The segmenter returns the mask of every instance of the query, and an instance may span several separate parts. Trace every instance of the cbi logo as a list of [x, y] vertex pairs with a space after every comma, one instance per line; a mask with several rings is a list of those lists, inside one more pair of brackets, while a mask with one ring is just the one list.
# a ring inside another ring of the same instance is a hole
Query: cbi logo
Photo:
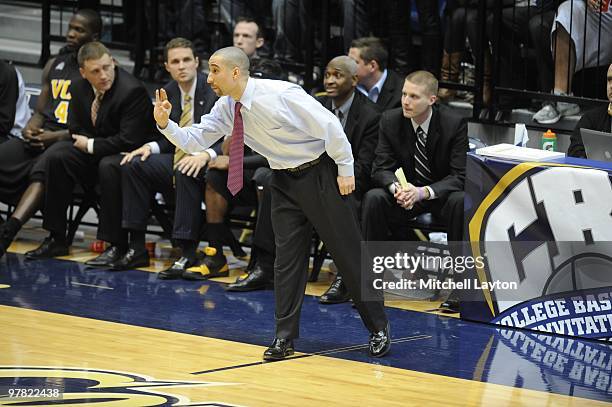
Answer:
[[[101, 405], [114, 407], [133, 406], [235, 406], [235, 405], [211, 401], [203, 402], [191, 402], [187, 397], [170, 393], [171, 389], [235, 385], [231, 383], [164, 380], [160, 380], [147, 376], [115, 371], [60, 367], [12, 366], [0, 366], [0, 388], [2, 392], [0, 396], [0, 406], [37, 406], [58, 404], [65, 406]], [[10, 389], [60, 389], [61, 399], [18, 399], [9, 397]]]
[[612, 280], [609, 273], [612, 257], [612, 185], [607, 171], [553, 164], [546, 168], [536, 163], [522, 163], [507, 172], [483, 201], [470, 222], [470, 241], [480, 243], [480, 250], [484, 252], [489, 262], [486, 277], [491, 280], [514, 281], [518, 283], [518, 290], [493, 292], [500, 312], [524, 300], [561, 292], [610, 285]]

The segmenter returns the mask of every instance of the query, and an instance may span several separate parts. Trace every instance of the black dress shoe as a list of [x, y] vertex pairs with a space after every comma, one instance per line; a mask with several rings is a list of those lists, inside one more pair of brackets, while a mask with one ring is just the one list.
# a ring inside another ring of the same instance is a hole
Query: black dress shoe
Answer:
[[33, 260], [50, 258], [58, 256], [64, 256], [69, 254], [69, 250], [68, 246], [64, 243], [58, 243], [55, 239], [51, 237], [47, 237], [40, 246], [36, 249], [29, 251], [25, 253], [26, 259]]
[[149, 256], [147, 250], [143, 250], [137, 253], [134, 249], [128, 249], [124, 256], [111, 265], [111, 269], [116, 271], [129, 270], [134, 269], [140, 267], [145, 267], [149, 266]]
[[118, 247], [113, 245], [109, 247], [102, 253], [96, 257], [84, 263], [88, 266], [95, 267], [110, 267], [122, 257], [125, 255], [126, 251], [118, 248]]
[[385, 355], [389, 352], [391, 346], [391, 342], [390, 329], [389, 323], [388, 323], [384, 330], [374, 333], [370, 333], [369, 344], [369, 355], [372, 357], [381, 357]]
[[246, 277], [237, 279], [235, 283], [229, 284], [226, 288], [227, 291], [233, 291], [242, 292], [260, 290], [273, 287], [273, 272], [267, 272], [258, 264], [256, 264]]
[[158, 279], [175, 279], [180, 278], [185, 271], [195, 263], [186, 257], [182, 257], [175, 261], [172, 266], [165, 270], [161, 271], [158, 275]]
[[319, 299], [319, 303], [324, 304], [337, 304], [347, 302], [350, 300], [350, 296], [346, 287], [341, 278], [342, 277], [337, 276], [328, 289]]
[[264, 352], [263, 357], [264, 360], [281, 360], [286, 357], [294, 354], [294, 350], [293, 341], [291, 340], [275, 338], [271, 346]]

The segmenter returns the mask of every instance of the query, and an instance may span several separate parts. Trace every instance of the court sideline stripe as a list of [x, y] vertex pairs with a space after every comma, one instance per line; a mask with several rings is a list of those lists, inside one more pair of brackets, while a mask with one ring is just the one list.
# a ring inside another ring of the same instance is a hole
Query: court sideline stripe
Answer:
[[[370, 345], [364, 344], [362, 345], [354, 345], [346, 347], [327, 350], [291, 357], [276, 361], [260, 361], [230, 366], [189, 373], [193, 375], [198, 375], [242, 368], [260, 365], [268, 363], [275, 363], [305, 358], [315, 356], [323, 356], [366, 348]], [[432, 338], [432, 335], [416, 335], [416, 336], [400, 338], [391, 340], [392, 344], [407, 342], [415, 340], [426, 339]]]

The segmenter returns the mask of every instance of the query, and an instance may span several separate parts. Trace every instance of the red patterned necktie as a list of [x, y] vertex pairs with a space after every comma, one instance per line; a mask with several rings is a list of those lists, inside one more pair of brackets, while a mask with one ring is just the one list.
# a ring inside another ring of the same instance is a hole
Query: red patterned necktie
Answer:
[[244, 144], [244, 135], [243, 122], [240, 110], [242, 105], [240, 102], [236, 102], [235, 107], [234, 124], [229, 149], [229, 166], [227, 184], [228, 189], [232, 195], [236, 195], [243, 187], [243, 166]]

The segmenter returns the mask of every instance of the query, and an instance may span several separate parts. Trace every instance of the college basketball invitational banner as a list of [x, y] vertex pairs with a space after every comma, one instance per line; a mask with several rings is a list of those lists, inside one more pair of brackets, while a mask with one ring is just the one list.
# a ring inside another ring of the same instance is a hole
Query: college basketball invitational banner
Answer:
[[[466, 279], [477, 279], [481, 284], [477, 287], [462, 291], [461, 318], [526, 329], [612, 341], [612, 168], [609, 164], [568, 158], [551, 163], [516, 162], [487, 158], [469, 153], [467, 163], [466, 194], [466, 231], [470, 254], [485, 259], [483, 267], [476, 266], [467, 272]], [[490, 289], [484, 282], [504, 282], [509, 289]]]

